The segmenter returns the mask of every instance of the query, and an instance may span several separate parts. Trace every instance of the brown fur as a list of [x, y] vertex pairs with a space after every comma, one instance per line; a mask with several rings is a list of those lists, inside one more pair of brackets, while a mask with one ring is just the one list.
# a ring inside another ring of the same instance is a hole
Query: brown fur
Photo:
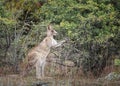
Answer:
[[26, 58], [25, 62], [26, 62], [24, 65], [22, 72], [22, 76], [24, 76], [31, 70], [35, 67], [36, 69], [36, 78], [43, 78], [44, 76], [44, 69], [46, 61], [46, 57], [47, 57], [50, 51], [51, 47], [58, 47], [59, 46], [64, 42], [66, 41], [64, 40], [59, 43], [57, 43], [57, 41], [52, 37], [58, 33], [53, 29], [52, 28], [50, 24], [47, 29], [47, 36], [44, 38], [42, 42], [35, 47], [30, 50], [27, 55]]

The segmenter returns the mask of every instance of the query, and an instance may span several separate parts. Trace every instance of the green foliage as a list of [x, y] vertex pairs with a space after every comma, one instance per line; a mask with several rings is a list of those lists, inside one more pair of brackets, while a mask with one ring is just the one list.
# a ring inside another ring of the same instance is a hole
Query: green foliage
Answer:
[[120, 17], [119, 4], [119, 0], [16, 0], [1, 0], [0, 3], [0, 31], [3, 33], [0, 33], [0, 39], [2, 40], [0, 44], [0, 48], [2, 46], [1, 52], [0, 56], [4, 57], [8, 59], [7, 61], [13, 61], [17, 63], [19, 60], [24, 58], [27, 51], [29, 49], [40, 42], [45, 36], [46, 27], [49, 23], [52, 23], [54, 27], [58, 32], [60, 36], [57, 36], [57, 39], [62, 39], [66, 37], [70, 38], [70, 43], [66, 46], [66, 50], [63, 50], [62, 55], [65, 59], [67, 53], [69, 54], [68, 57], [75, 62], [77, 66], [82, 66], [85, 72], [90, 71], [97, 76], [97, 74], [99, 75], [107, 63], [106, 63], [108, 59], [112, 58], [112, 56], [120, 54], [120, 38], [119, 40], [120, 34]]
[[115, 59], [114, 61], [114, 65], [119, 66], [120, 66], [120, 59]]
[[[44, 21], [49, 21], [53, 23], [61, 25], [60, 26], [60, 30], [64, 36], [66, 36], [70, 38], [75, 44], [76, 49], [84, 52], [84, 55], [86, 52], [88, 53], [87, 58], [85, 54], [84, 56], [83, 54], [83, 62], [82, 66], [84, 67], [84, 70], [88, 70], [92, 72], [96, 75], [102, 72], [100, 71], [105, 67], [106, 63], [106, 59], [107, 61], [110, 57], [111, 59], [111, 52], [115, 52], [113, 54], [116, 52], [119, 52], [119, 49], [113, 50], [113, 47], [118, 46], [120, 44], [116, 45], [116, 42], [113, 42], [113, 39], [116, 38], [116, 30], [118, 35], [120, 31], [118, 30], [120, 23], [118, 19], [117, 18], [119, 13], [116, 9], [111, 2], [111, 0], [99, 0], [101, 1], [95, 0], [80, 0], [82, 1], [74, 0], [63, 0], [65, 1], [59, 0], [51, 0], [44, 4], [41, 8], [40, 14], [40, 18]], [[81, 57], [82, 56], [78, 57], [81, 58]], [[76, 64], [79, 65], [79, 63]], [[107, 53], [108, 55], [105, 54]]]
[[47, 20], [57, 24], [60, 24], [60, 27], [65, 29], [66, 31], [66, 35], [69, 36], [73, 39], [79, 40], [79, 42], [83, 43], [84, 39], [81, 39], [86, 36], [87, 42], [95, 40], [95, 42], [98, 41], [99, 43], [103, 43], [104, 42], [111, 37], [115, 36], [114, 35], [113, 32], [110, 31], [114, 29], [112, 28], [115, 27], [110, 25], [114, 22], [114, 17], [116, 16], [116, 12], [114, 10], [113, 6], [110, 4], [103, 4], [107, 2], [108, 1], [102, 1], [102, 3], [98, 3], [97, 1], [90, 0], [84, 1], [84, 4], [82, 1], [78, 3], [76, 1], [72, 0], [67, 0], [63, 1], [59, 0], [56, 1], [52, 0], [54, 1], [50, 1], [43, 6], [42, 6], [40, 15], [41, 15], [44, 21]]

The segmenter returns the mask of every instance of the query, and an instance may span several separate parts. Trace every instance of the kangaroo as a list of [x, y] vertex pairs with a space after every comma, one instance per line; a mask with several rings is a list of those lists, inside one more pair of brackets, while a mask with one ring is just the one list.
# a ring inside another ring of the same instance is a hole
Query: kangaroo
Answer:
[[39, 44], [35, 47], [31, 49], [28, 53], [26, 58], [27, 62], [27, 63], [24, 67], [23, 69], [22, 76], [25, 76], [31, 69], [35, 67], [36, 69], [36, 77], [37, 79], [41, 79], [45, 77], [44, 74], [44, 70], [46, 62], [46, 59], [48, 55], [50, 52], [51, 47], [57, 47], [62, 45], [65, 41], [65, 40], [59, 42], [59, 43], [55, 40], [53, 36], [57, 35], [57, 32], [53, 29], [51, 25], [48, 25], [47, 30], [47, 35], [40, 44]]

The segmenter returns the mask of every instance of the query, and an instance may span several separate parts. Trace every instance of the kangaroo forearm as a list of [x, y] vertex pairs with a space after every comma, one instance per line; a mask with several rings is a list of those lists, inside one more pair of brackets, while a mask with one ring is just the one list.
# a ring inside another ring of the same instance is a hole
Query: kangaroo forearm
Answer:
[[65, 41], [66, 40], [63, 40], [59, 42], [53, 47], [58, 47], [62, 45]]

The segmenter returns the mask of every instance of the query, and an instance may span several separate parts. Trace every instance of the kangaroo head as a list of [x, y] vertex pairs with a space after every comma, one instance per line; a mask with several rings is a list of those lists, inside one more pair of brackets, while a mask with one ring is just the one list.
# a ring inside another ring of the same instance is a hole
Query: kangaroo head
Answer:
[[47, 30], [47, 36], [53, 36], [57, 34], [57, 32], [53, 29], [51, 25], [48, 25]]

